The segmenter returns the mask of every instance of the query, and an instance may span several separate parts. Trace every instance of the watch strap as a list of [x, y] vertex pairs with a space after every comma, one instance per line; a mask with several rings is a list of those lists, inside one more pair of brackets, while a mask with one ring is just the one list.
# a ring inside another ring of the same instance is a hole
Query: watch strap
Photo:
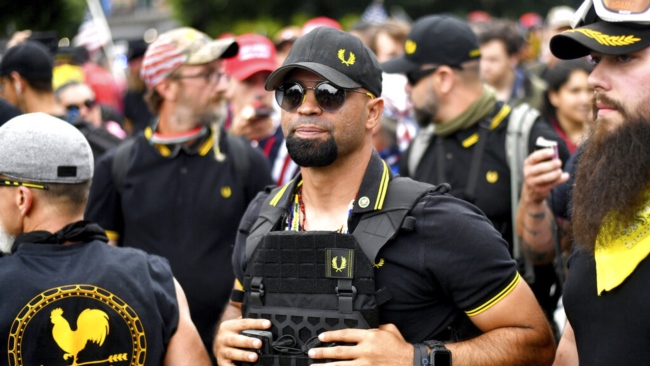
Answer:
[[427, 348], [427, 346], [421, 343], [417, 343], [419, 344], [414, 344], [414, 366], [428, 366], [429, 364], [429, 354]]

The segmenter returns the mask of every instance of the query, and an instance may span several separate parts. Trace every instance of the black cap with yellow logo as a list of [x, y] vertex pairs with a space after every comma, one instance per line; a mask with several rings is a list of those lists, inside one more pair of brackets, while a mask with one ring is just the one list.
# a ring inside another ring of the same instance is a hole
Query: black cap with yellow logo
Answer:
[[273, 72], [266, 81], [265, 89], [270, 91], [278, 88], [284, 81], [289, 72], [297, 68], [306, 69], [319, 75], [339, 87], [352, 89], [363, 87], [379, 98], [382, 91], [382, 84], [381, 67], [375, 55], [369, 48], [365, 46], [359, 38], [348, 33], [329, 27], [319, 27], [301, 37], [296, 41], [282, 66]]
[[550, 43], [550, 49], [555, 56], [561, 59], [573, 59], [583, 57], [588, 55], [593, 51], [609, 55], [620, 55], [639, 51], [650, 46], [650, 28], [646, 25], [642, 25], [634, 23], [616, 23], [599, 20], [593, 23], [563, 32], [553, 37]]
[[386, 73], [406, 73], [418, 70], [423, 65], [429, 64], [435, 65], [459, 66], [464, 62], [480, 59], [480, 47], [477, 37], [468, 24], [452, 16], [434, 15], [421, 18], [415, 22], [404, 46], [405, 54], [381, 64]]

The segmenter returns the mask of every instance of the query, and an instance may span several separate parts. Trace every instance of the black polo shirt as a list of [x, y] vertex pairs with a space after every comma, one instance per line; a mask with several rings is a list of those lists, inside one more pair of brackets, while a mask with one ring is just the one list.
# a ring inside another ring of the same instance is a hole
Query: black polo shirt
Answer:
[[256, 149], [249, 146], [248, 157], [250, 161], [248, 181], [243, 181], [238, 175], [229, 152], [228, 139], [220, 139], [218, 148], [227, 158], [223, 160], [217, 159], [212, 134], [200, 144], [192, 154], [182, 149], [175, 157], [170, 157], [170, 150], [166, 146], [150, 144], [151, 128], [137, 136], [132, 151], [122, 193], [118, 193], [112, 181], [112, 167], [115, 151], [108, 152], [97, 164], [86, 212], [86, 218], [95, 222], [104, 228], [111, 239], [119, 239], [119, 245], [138, 248], [167, 258], [177, 279], [185, 290], [193, 320], [207, 346], [211, 345], [214, 329], [221, 311], [227, 302], [234, 279], [230, 259], [239, 221], [250, 201], [267, 185], [273, 184], [268, 163], [263, 155]]
[[[510, 171], [507, 160], [505, 147], [507, 130], [510, 114], [500, 120], [491, 119], [497, 125], [488, 132], [486, 145], [482, 157], [476, 182], [475, 199], [471, 202], [484, 212], [497, 229], [511, 246], [513, 241], [512, 236], [512, 222], [510, 184]], [[433, 184], [449, 183], [452, 189], [450, 195], [466, 200], [465, 191], [469, 181], [469, 173], [475, 149], [478, 144], [477, 134], [480, 126], [476, 124], [467, 129], [459, 131], [447, 137], [433, 136], [420, 161], [415, 172], [411, 174], [405, 166], [411, 149], [407, 151], [400, 170], [400, 175], [410, 177], [416, 180]], [[529, 144], [529, 154], [534, 151], [537, 138], [541, 136], [548, 140], [557, 141], [561, 159], [563, 163], [567, 161], [570, 155], [566, 145], [549, 124], [542, 120], [537, 120], [530, 131]], [[436, 145], [440, 139], [443, 144], [445, 153], [444, 166], [444, 181], [439, 180], [436, 151]], [[499, 112], [503, 107], [503, 103], [495, 103], [494, 112], [490, 115], [498, 118]]]
[[[452, 336], [446, 328], [453, 324], [465, 323], [470, 316], [478, 315], [508, 295], [520, 279], [503, 238], [476, 207], [449, 195], [427, 194], [417, 202], [410, 214], [416, 218], [415, 230], [409, 232], [401, 231], [380, 250], [375, 261], [375, 281], [377, 289], [386, 288], [392, 298], [381, 307], [381, 323], [394, 323], [408, 342], [419, 342], [429, 339], [449, 340]], [[352, 232], [361, 215], [381, 210], [392, 175], [386, 163], [374, 152], [361, 185], [348, 224]], [[257, 197], [244, 216], [233, 255], [233, 265], [237, 279], [242, 283], [246, 267], [246, 239], [251, 227], [256, 220], [268, 193]], [[301, 175], [286, 185], [269, 203], [289, 210], [296, 186], [301, 179]]]

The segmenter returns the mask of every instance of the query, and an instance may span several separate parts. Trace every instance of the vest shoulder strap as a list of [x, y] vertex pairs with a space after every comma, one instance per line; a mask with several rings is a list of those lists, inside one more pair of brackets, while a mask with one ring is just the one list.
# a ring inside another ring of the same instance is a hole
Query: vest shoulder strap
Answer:
[[[429, 192], [444, 193], [449, 191], [449, 185], [443, 184], [437, 186], [412, 180], [411, 178], [396, 177], [390, 181], [384, 204], [381, 210], [368, 213], [363, 215], [352, 234], [355, 238], [369, 260], [374, 261], [379, 250], [391, 239], [395, 236], [399, 229], [414, 230], [414, 222], [406, 219], [408, 214], [422, 196]], [[283, 216], [285, 209], [271, 205], [271, 201], [284, 187], [275, 187], [270, 193], [262, 205], [258, 218], [252, 228], [246, 243], [246, 258], [250, 259], [255, 249], [263, 237], [277, 225]]]
[[444, 193], [449, 191], [449, 185], [443, 184], [436, 186], [426, 183], [419, 182], [406, 177], [397, 177], [390, 181], [384, 204], [380, 211], [376, 211], [363, 215], [352, 234], [355, 238], [369, 260], [374, 262], [379, 251], [387, 242], [396, 236], [397, 232], [401, 229], [409, 231], [414, 229], [415, 219], [407, 220], [408, 214], [420, 199], [427, 193]]

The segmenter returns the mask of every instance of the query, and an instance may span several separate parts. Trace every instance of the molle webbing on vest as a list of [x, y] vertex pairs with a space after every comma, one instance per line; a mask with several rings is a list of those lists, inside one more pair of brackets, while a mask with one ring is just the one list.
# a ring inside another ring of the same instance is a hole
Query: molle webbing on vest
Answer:
[[[310, 232], [300, 233], [283, 231], [268, 233], [258, 245], [249, 263], [244, 280], [244, 288], [251, 289], [251, 295], [245, 300], [244, 309], [252, 313], [257, 312], [254, 308], [260, 307], [261, 313], [268, 313], [269, 309], [276, 307], [291, 308], [291, 311], [312, 309], [318, 314], [322, 314], [325, 309], [340, 314], [349, 314], [349, 311], [341, 312], [342, 297], [348, 296], [353, 304], [353, 308], [365, 318], [367, 325], [357, 324], [356, 328], [375, 327], [379, 325], [377, 304], [373, 298], [376, 294], [372, 263], [365, 257], [352, 235], [329, 232]], [[342, 255], [328, 256], [328, 251], [350, 252], [349, 257]], [[333, 328], [333, 320], [329, 318], [327, 328], [340, 329], [350, 326], [341, 324]], [[346, 294], [343, 289], [347, 285], [353, 286], [353, 293]], [[349, 278], [344, 275], [350, 268], [353, 272]], [[331, 277], [326, 277], [329, 270]], [[352, 318], [346, 317], [350, 323]]]

